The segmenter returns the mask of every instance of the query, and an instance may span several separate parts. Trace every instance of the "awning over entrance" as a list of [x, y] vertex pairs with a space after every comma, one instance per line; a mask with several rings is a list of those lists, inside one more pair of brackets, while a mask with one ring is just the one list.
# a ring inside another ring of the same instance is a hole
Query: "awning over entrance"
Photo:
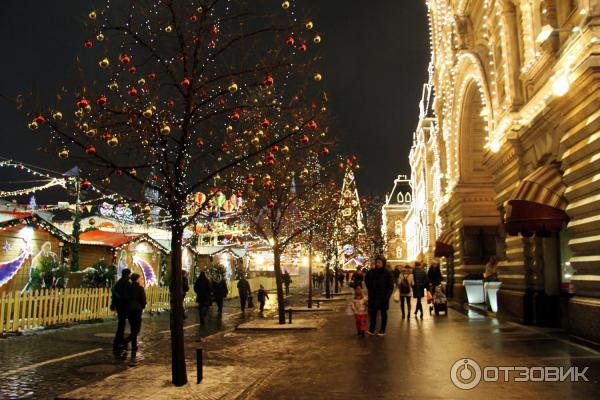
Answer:
[[539, 236], [547, 236], [562, 229], [563, 223], [569, 219], [565, 211], [567, 203], [564, 197], [565, 186], [562, 180], [562, 175], [558, 165], [553, 163], [539, 168], [522, 180], [509, 200], [506, 218], [506, 230], [511, 235], [531, 236], [535, 234]]
[[454, 253], [454, 249], [452, 243], [452, 232], [448, 230], [448, 231], [443, 232], [436, 242], [434, 253], [434, 257], [453, 257]]

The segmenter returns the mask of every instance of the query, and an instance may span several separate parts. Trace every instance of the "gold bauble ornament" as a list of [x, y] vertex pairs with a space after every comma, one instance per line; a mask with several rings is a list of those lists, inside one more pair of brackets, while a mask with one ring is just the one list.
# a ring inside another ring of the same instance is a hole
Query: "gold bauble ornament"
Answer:
[[97, 18], [97, 14], [96, 11], [91, 11], [88, 15], [89, 19], [94, 20]]
[[75, 115], [79, 118], [83, 117], [84, 113], [82, 109], [79, 109], [75, 111]]
[[144, 118], [151, 118], [153, 114], [153, 110], [151, 108], [147, 108], [149, 109], [144, 110], [142, 114]]
[[168, 26], [166, 26], [164, 30], [166, 30], [164, 31], [168, 33], [172, 32], [172, 28], [169, 24]]
[[169, 135], [171, 131], [171, 129], [169, 125], [163, 125], [160, 130], [160, 133], [164, 135]]
[[86, 135], [89, 137], [92, 137], [96, 135], [97, 131], [96, 129], [91, 129], [86, 131]]
[[28, 128], [31, 130], [37, 130], [39, 128], [39, 124], [35, 121], [33, 121], [28, 124]]
[[57, 111], [52, 114], [52, 118], [55, 120], [61, 120], [63, 117], [62, 113], [59, 111]]
[[59, 158], [64, 159], [68, 158], [69, 154], [69, 150], [67, 148], [63, 148], [59, 150], [58, 154]]
[[313, 78], [314, 78], [315, 81], [321, 81], [322, 79], [322, 75], [320, 73], [316, 73]]
[[281, 151], [285, 153], [289, 152], [289, 147], [286, 145], [282, 147], [281, 150]]
[[260, 143], [260, 139], [257, 137], [253, 137], [255, 138], [251, 139], [251, 143], [255, 145], [259, 144]]
[[110, 62], [108, 58], [103, 58], [103, 59], [99, 61], [99, 66], [102, 68], [106, 68], [110, 66]]
[[96, 220], [94, 218], [90, 218], [88, 221], [89, 225], [93, 226], [94, 224], [95, 226]]
[[202, 6], [198, 6], [200, 7], [197, 7], [197, 11], [198, 13], [202, 13], [204, 11]]
[[305, 26], [306, 28], [310, 30], [311, 29], [313, 29], [314, 25], [312, 21], [308, 21]]
[[109, 177], [106, 177], [102, 179], [102, 183], [106, 185], [109, 185], [111, 181]]
[[119, 142], [117, 137], [114, 136], [107, 140], [108, 145], [112, 147], [116, 147], [117, 146]]
[[85, 106], [84, 109], [85, 112], [91, 112], [92, 109], [90, 104], [89, 104]]
[[290, 6], [290, 2], [288, 1], [284, 1], [281, 5], [283, 9], [288, 9]]
[[137, 174], [137, 172], [135, 168], [134, 168], [129, 171], [132, 176], [136, 176]]
[[320, 36], [321, 35], [317, 35], [313, 38], [313, 42], [316, 44], [317, 44], [321, 43], [321, 39], [322, 40]]
[[109, 85], [109, 89], [113, 91], [117, 90], [119, 86], [117, 82], [111, 82]]
[[256, 166], [259, 167], [261, 167], [263, 164], [264, 163], [260, 160], [256, 162]]
[[101, 32], [97, 34], [96, 39], [99, 41], [103, 41], [105, 37], [103, 33], [102, 34]]
[[138, 84], [141, 85], [145, 85], [146, 82], [144, 78], [140, 78], [138, 81]]
[[232, 133], [233, 131], [233, 127], [230, 125], [229, 124], [226, 128], [226, 132], [228, 133]]
[[229, 85], [228, 89], [230, 93], [234, 93], [238, 91], [238, 85], [234, 82]]
[[146, 139], [142, 139], [141, 142], [141, 143], [143, 146], [147, 146], [149, 143], [150, 142]]
[[262, 130], [258, 130], [256, 134], [256, 135], [260, 137], [264, 136], [264, 131]]

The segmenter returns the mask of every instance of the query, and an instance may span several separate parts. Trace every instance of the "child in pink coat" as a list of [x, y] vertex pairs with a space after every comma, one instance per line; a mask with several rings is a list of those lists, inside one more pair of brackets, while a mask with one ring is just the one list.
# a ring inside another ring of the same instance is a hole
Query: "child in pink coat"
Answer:
[[354, 297], [350, 305], [353, 312], [355, 318], [357, 331], [357, 335], [364, 337], [367, 326], [368, 305], [368, 301], [367, 296], [363, 295], [361, 286], [356, 286], [354, 293]]

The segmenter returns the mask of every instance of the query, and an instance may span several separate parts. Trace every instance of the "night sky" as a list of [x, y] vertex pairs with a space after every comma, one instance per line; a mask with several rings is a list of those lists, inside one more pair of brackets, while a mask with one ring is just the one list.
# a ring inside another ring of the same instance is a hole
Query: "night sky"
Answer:
[[[324, 82], [329, 95], [333, 121], [332, 128], [337, 131], [343, 152], [358, 155], [361, 167], [358, 176], [359, 191], [363, 193], [382, 194], [390, 190], [397, 173], [410, 173], [407, 158], [418, 114], [418, 103], [429, 60], [429, 44], [425, 0], [420, 0], [296, 0], [300, 7], [309, 11], [314, 17], [316, 29], [323, 37], [322, 49]], [[0, 95], [11, 97], [29, 90], [39, 94], [40, 103], [50, 103], [60, 84], [76, 83], [79, 78], [75, 70], [76, 56], [85, 56], [82, 41], [84, 34], [83, 20], [96, 2], [65, 0], [3, 0], [0, 12], [0, 47], [3, 51], [0, 85]], [[70, 166], [35, 149], [47, 143], [41, 135], [32, 134], [26, 127], [27, 118], [6, 100], [0, 100], [0, 118], [2, 125], [0, 140], [0, 156], [60, 170], [67, 170]], [[0, 189], [9, 189], [4, 183], [8, 178], [6, 172], [0, 170]], [[19, 202], [26, 202], [26, 198], [19, 198]]]

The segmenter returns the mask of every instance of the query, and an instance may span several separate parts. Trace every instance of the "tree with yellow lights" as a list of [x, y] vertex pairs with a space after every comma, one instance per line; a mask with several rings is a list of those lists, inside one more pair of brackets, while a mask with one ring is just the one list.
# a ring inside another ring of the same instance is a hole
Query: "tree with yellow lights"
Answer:
[[[291, 2], [214, 0], [180, 0], [116, 1], [104, 0], [101, 7], [90, 11], [87, 17], [88, 33], [81, 39], [85, 54], [80, 57], [83, 65], [91, 58], [97, 63], [97, 69], [89, 71], [81, 66], [80, 74], [84, 79], [80, 86], [70, 89], [62, 88], [55, 104], [49, 107], [24, 107], [33, 110], [28, 125], [31, 130], [48, 135], [50, 146], [61, 159], [76, 159], [84, 168], [81, 186], [94, 185], [119, 192], [130, 201], [140, 201], [140, 211], [150, 219], [149, 212], [157, 206], [163, 210], [172, 233], [172, 313], [171, 318], [172, 376], [175, 386], [187, 383], [183, 339], [182, 268], [182, 233], [215, 197], [230, 193], [240, 170], [253, 172], [257, 158], [261, 159], [276, 146], [289, 146], [292, 154], [298, 142], [310, 138], [317, 129], [318, 115], [312, 113], [311, 92], [319, 93], [318, 86], [321, 76], [312, 63], [317, 58], [313, 50], [321, 40], [311, 21], [297, 14]], [[305, 117], [297, 129], [287, 128], [280, 122], [297, 118], [299, 114]], [[158, 194], [153, 202], [143, 199], [146, 188]]]

